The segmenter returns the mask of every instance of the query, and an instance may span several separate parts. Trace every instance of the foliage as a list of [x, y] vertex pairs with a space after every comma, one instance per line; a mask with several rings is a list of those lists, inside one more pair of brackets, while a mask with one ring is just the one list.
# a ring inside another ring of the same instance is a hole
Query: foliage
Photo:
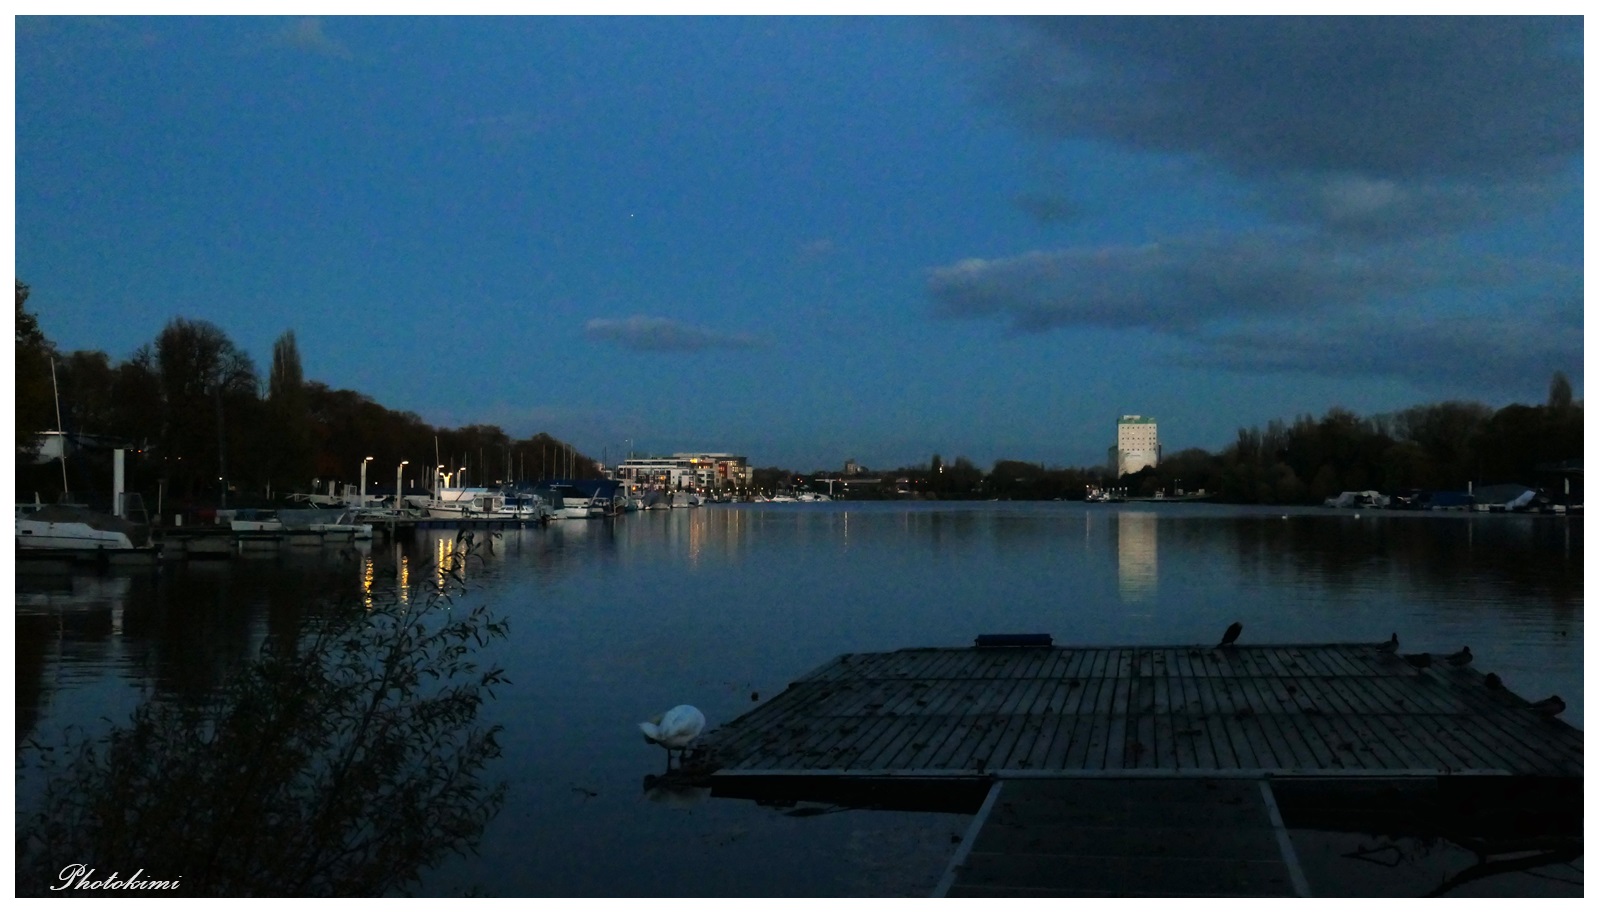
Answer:
[[291, 487], [313, 476], [314, 455], [310, 410], [296, 338], [292, 331], [287, 331], [274, 342], [269, 377], [264, 430], [262, 470], [267, 484], [276, 483], [279, 488]]
[[297, 636], [264, 643], [259, 658], [235, 675], [214, 697], [198, 705], [153, 701], [140, 706], [129, 724], [95, 740], [80, 737], [57, 749], [30, 749], [48, 779], [37, 811], [18, 824], [18, 892], [47, 893], [64, 863], [85, 861], [129, 875], [138, 867], [151, 879], [181, 878], [182, 893], [201, 895], [384, 895], [414, 884], [420, 872], [449, 856], [471, 850], [502, 803], [505, 786], [482, 781], [484, 767], [500, 754], [497, 726], [485, 728], [476, 722], [480, 707], [506, 679], [500, 667], [479, 668], [475, 652], [508, 632], [484, 607], [461, 613], [451, 606], [451, 592], [461, 592], [460, 563], [471, 558], [469, 545], [445, 569], [449, 589], [429, 594], [419, 588], [387, 594], [371, 609], [345, 607], [304, 621]]
[[50, 361], [56, 354], [55, 348], [41, 330], [36, 317], [24, 308], [31, 291], [28, 286], [18, 279], [16, 285], [15, 349], [16, 362], [15, 421], [18, 464], [31, 460], [37, 450], [36, 433], [55, 427]]
[[[409, 489], [436, 467], [474, 485], [533, 479], [598, 477], [598, 464], [547, 433], [516, 441], [494, 424], [435, 429], [413, 413], [388, 409], [364, 394], [305, 379], [293, 332], [276, 341], [265, 399], [260, 398], [251, 361], [216, 326], [179, 318], [126, 362], [113, 366], [103, 353], [74, 353], [59, 365], [66, 428], [123, 439], [142, 451], [129, 469], [128, 488], [146, 493], [164, 483], [166, 500], [217, 502], [219, 476], [227, 477], [234, 507], [260, 502], [264, 492], [306, 491], [334, 480], [354, 484], [368, 456], [369, 491], [387, 491], [402, 460]], [[1238, 431], [1236, 440], [1215, 455], [1195, 448], [1164, 457], [1155, 468], [1117, 479], [1101, 468], [1062, 468], [1010, 459], [997, 461], [987, 474], [961, 456], [950, 462], [935, 453], [928, 465], [884, 471], [881, 486], [855, 486], [850, 497], [1078, 499], [1093, 487], [1118, 487], [1141, 496], [1203, 490], [1216, 499], [1248, 503], [1317, 503], [1344, 490], [1462, 489], [1469, 483], [1551, 483], [1548, 465], [1582, 457], [1582, 410], [1564, 373], [1554, 373], [1545, 405], [1512, 404], [1497, 411], [1479, 403], [1453, 401], [1417, 406], [1389, 415], [1362, 417], [1342, 408]], [[23, 307], [29, 287], [17, 282], [18, 447], [54, 424], [48, 361], [56, 352]], [[783, 466], [754, 469], [753, 488], [768, 491], [797, 486], [825, 492], [827, 472], [806, 478]], [[18, 490], [50, 492], [60, 484], [59, 467], [31, 467], [19, 459]]]

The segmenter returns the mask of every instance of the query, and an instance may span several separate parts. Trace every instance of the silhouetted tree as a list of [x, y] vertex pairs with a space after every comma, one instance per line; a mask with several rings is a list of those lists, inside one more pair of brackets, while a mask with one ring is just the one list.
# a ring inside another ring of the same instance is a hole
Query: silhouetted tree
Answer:
[[206, 321], [173, 318], [156, 338], [154, 348], [163, 396], [164, 412], [162, 443], [167, 469], [174, 489], [192, 497], [202, 491], [217, 492], [219, 477], [225, 476], [230, 443], [236, 443], [249, 423], [246, 413], [256, 400], [256, 378], [253, 363], [218, 327]]
[[16, 443], [19, 464], [31, 461], [37, 452], [38, 434], [55, 428], [54, 402], [51, 375], [51, 360], [56, 354], [55, 347], [41, 330], [36, 317], [24, 308], [31, 289], [18, 278], [16, 285], [15, 349], [16, 363], [15, 415]]
[[315, 458], [312, 439], [311, 418], [300, 357], [294, 332], [285, 331], [274, 343], [268, 385], [266, 433], [260, 449], [263, 477], [281, 489], [302, 490], [308, 486], [314, 474]]
[[505, 680], [500, 667], [479, 668], [474, 651], [505, 636], [508, 626], [487, 611], [451, 609], [452, 596], [463, 592], [462, 565], [473, 553], [458, 540], [441, 569], [445, 588], [419, 582], [403, 593], [379, 593], [376, 605], [308, 615], [292, 637], [266, 639], [259, 657], [199, 706], [155, 699], [138, 708], [130, 723], [99, 739], [73, 739], [61, 746], [24, 746], [21, 756], [49, 779], [37, 808], [18, 823], [17, 894], [50, 894], [64, 865], [79, 860], [155, 880], [178, 880], [180, 896], [383, 896], [413, 883], [427, 867], [472, 848], [502, 804], [506, 785], [481, 778], [488, 764], [500, 755], [497, 726], [481, 727], [478, 712]]

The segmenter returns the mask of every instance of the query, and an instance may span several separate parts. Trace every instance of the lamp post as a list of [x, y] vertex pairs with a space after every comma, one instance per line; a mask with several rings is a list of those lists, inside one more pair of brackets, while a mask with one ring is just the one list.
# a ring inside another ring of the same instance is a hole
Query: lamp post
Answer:
[[367, 464], [372, 461], [375, 457], [369, 456], [363, 459], [360, 468], [360, 506], [364, 508], [366, 505], [366, 500]]
[[397, 468], [396, 481], [396, 497], [395, 508], [398, 512], [403, 506], [403, 468], [410, 461], [406, 460], [400, 462]]
[[465, 466], [459, 468], [458, 477], [460, 479], [460, 483], [459, 487], [465, 488], [465, 477], [467, 469]]

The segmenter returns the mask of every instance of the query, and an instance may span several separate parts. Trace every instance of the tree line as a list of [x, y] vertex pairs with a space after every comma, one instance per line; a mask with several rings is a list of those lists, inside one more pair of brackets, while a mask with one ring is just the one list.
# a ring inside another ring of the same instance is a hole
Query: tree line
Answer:
[[[850, 488], [850, 497], [897, 497], [1077, 500], [1093, 489], [1118, 488], [1134, 497], [1203, 492], [1217, 501], [1254, 504], [1317, 504], [1344, 491], [1465, 491], [1468, 487], [1508, 482], [1546, 488], [1574, 475], [1560, 472], [1582, 458], [1584, 412], [1563, 372], [1554, 373], [1543, 405], [1512, 404], [1496, 410], [1479, 403], [1454, 401], [1415, 406], [1395, 413], [1364, 417], [1336, 406], [1319, 418], [1304, 414], [1290, 423], [1274, 419], [1264, 428], [1240, 428], [1234, 441], [1215, 454], [1195, 447], [1163, 456], [1158, 465], [1117, 477], [1107, 467], [1063, 468], [1015, 460], [998, 460], [986, 474], [963, 456], [948, 464], [936, 453], [929, 463], [872, 474], [884, 479], [875, 489]], [[804, 483], [825, 492], [824, 473], [815, 473]], [[794, 475], [778, 468], [759, 471], [772, 479]]]
[[[427, 476], [435, 464], [471, 485], [539, 478], [591, 478], [599, 475], [595, 461], [547, 433], [516, 440], [496, 425], [476, 424], [458, 428], [433, 427], [414, 413], [386, 408], [365, 394], [306, 379], [292, 329], [275, 340], [264, 379], [252, 358], [213, 323], [177, 317], [120, 363], [101, 351], [60, 352], [25, 306], [30, 287], [16, 281], [16, 431], [18, 496], [54, 500], [65, 484], [75, 492], [107, 492], [111, 487], [110, 448], [125, 447], [126, 490], [154, 494], [159, 488], [166, 504], [174, 507], [263, 504], [281, 493], [325, 490], [329, 482], [355, 483], [368, 456], [368, 490], [391, 490], [402, 459], [407, 492], [432, 482]], [[40, 433], [59, 430], [73, 443], [64, 481], [60, 463], [35, 463]]]
[[[265, 381], [251, 358], [212, 323], [178, 317], [121, 363], [98, 351], [58, 352], [25, 306], [29, 286], [16, 281], [18, 491], [52, 500], [64, 484], [60, 465], [33, 463], [37, 434], [54, 429], [130, 445], [126, 488], [147, 493], [160, 486], [168, 503], [242, 505], [264, 501], [268, 492], [306, 491], [330, 481], [354, 482], [367, 456], [369, 487], [388, 491], [401, 460], [409, 460], [407, 486], [415, 485], [435, 462], [456, 475], [464, 466], [469, 483], [601, 475], [595, 461], [546, 433], [515, 440], [496, 425], [434, 428], [414, 413], [386, 408], [364, 394], [306, 379], [292, 329], [275, 340]], [[1216, 454], [1194, 447], [1165, 455], [1157, 466], [1118, 478], [1105, 467], [1062, 468], [1010, 459], [998, 460], [986, 473], [965, 456], [887, 471], [875, 491], [851, 487], [850, 497], [1080, 499], [1093, 488], [1120, 488], [1135, 496], [1203, 491], [1218, 500], [1240, 503], [1313, 504], [1346, 490], [1462, 490], [1472, 483], [1556, 484], [1551, 466], [1582, 457], [1583, 408], [1564, 373], [1554, 373], [1543, 405], [1512, 404], [1496, 410], [1475, 402], [1449, 401], [1366, 418], [1336, 406], [1319, 418], [1308, 415], [1238, 430], [1236, 439]], [[109, 455], [85, 445], [69, 463], [68, 483], [76, 490], [109, 490]], [[783, 467], [755, 469], [756, 489], [808, 486], [826, 492], [825, 471], [803, 476]]]

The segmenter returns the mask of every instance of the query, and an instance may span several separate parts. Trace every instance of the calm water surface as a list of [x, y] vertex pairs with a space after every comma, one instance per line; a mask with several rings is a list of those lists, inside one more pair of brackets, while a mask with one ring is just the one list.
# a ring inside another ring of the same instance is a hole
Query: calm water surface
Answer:
[[[645, 792], [644, 777], [661, 771], [663, 752], [643, 743], [635, 723], [678, 703], [694, 703], [717, 727], [839, 653], [967, 644], [982, 632], [1049, 632], [1059, 644], [1213, 644], [1230, 621], [1244, 622], [1243, 642], [1378, 641], [1397, 630], [1405, 652], [1473, 649], [1478, 669], [1497, 672], [1511, 689], [1534, 700], [1558, 692], [1569, 704], [1564, 718], [1580, 728], [1583, 709], [1582, 522], [1565, 518], [1237, 508], [1207, 505], [960, 504], [836, 503], [829, 505], [746, 505], [654, 512], [505, 533], [485, 562], [469, 567], [467, 604], [487, 604], [511, 623], [511, 635], [492, 649], [513, 683], [485, 708], [489, 721], [504, 723], [504, 756], [490, 773], [509, 782], [508, 801], [484, 836], [480, 853], [427, 874], [421, 893], [560, 896], [839, 895], [925, 894], [935, 885], [969, 818], [961, 815], [812, 808], [803, 816], [741, 800]], [[423, 533], [414, 544], [376, 544], [353, 561], [335, 548], [285, 548], [220, 563], [176, 563], [160, 573], [60, 578], [18, 572], [17, 733], [50, 745], [69, 726], [123, 719], [141, 700], [205, 694], [272, 631], [285, 628], [320, 597], [359, 595], [418, 573], [451, 547], [453, 535]], [[18, 770], [19, 809], [35, 784]]]

